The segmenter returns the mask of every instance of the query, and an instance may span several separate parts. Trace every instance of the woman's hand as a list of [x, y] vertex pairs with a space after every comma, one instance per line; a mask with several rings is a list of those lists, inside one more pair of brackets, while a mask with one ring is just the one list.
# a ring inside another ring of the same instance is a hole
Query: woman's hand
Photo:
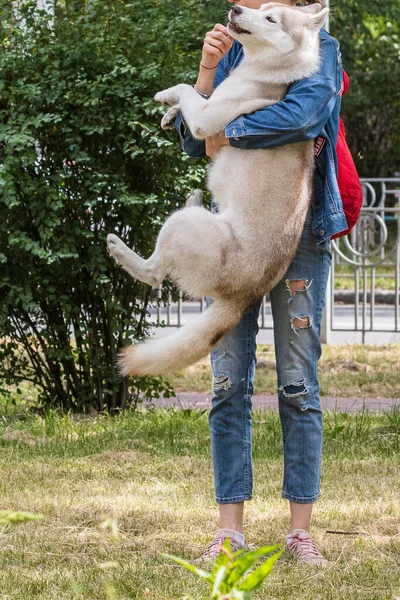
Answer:
[[229, 140], [225, 136], [225, 132], [221, 132], [213, 136], [205, 139], [206, 145], [206, 155], [210, 157], [213, 161], [216, 156], [221, 149], [221, 147], [225, 146], [230, 145]]
[[233, 39], [229, 36], [227, 28], [220, 24], [216, 24], [212, 31], [207, 32], [204, 41], [202, 52], [202, 56], [198, 78], [196, 84], [196, 90], [203, 94], [211, 94], [214, 88], [214, 81], [217, 67], [219, 62], [229, 51], [233, 43]]
[[208, 69], [212, 69], [216, 68], [219, 62], [229, 51], [233, 43], [233, 38], [229, 36], [227, 28], [221, 24], [216, 24], [212, 31], [207, 32], [203, 44], [201, 65]]
[[[210, 94], [212, 93], [216, 67], [221, 59], [228, 53], [232, 46], [234, 40], [228, 33], [227, 27], [217, 23], [212, 30], [205, 35], [202, 53], [202, 57], [199, 77], [196, 84], [196, 88], [201, 92]], [[229, 141], [225, 136], [224, 131], [206, 139], [206, 153], [213, 161], [222, 147], [223, 146], [229, 145]]]

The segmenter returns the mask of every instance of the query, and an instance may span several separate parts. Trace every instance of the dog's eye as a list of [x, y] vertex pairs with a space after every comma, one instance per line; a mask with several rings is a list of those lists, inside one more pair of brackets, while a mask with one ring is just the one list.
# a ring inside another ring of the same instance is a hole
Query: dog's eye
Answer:
[[269, 21], [271, 23], [276, 23], [276, 22], [272, 17], [268, 16], [267, 15], [266, 20]]

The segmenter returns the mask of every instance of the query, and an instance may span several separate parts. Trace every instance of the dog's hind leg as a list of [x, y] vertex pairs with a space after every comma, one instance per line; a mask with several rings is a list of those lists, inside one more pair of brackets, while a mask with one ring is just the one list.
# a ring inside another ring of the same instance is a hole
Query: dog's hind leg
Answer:
[[[230, 225], [218, 216], [212, 214], [203, 207], [193, 206], [178, 211], [169, 217], [160, 232], [154, 252], [146, 261], [130, 249], [115, 235], [109, 234], [107, 238], [108, 250], [117, 262], [130, 274], [135, 278], [154, 286], [160, 283], [168, 275], [185, 292], [194, 297], [215, 297], [215, 291], [233, 276], [228, 267], [229, 258], [237, 249], [237, 242]], [[235, 270], [237, 267], [237, 255], [235, 255]]]
[[154, 286], [162, 282], [164, 275], [158, 252], [156, 252], [147, 260], [142, 258], [132, 250], [114, 234], [107, 235], [107, 245], [110, 255], [133, 277], [150, 285]]
[[198, 298], [209, 296], [215, 298], [218, 290], [226, 285], [226, 281], [232, 282], [232, 261], [230, 257], [235, 256], [234, 265], [234, 270], [237, 270], [237, 252], [238, 242], [232, 228], [222, 216], [215, 215], [201, 206], [191, 206], [178, 211], [169, 217], [160, 232], [156, 245], [155, 254], [161, 257], [162, 265], [166, 272], [179, 288], [189, 295]]

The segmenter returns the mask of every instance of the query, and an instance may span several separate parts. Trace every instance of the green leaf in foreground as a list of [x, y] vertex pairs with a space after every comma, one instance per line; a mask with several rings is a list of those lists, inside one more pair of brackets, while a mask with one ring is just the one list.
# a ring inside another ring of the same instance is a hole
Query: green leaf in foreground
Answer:
[[227, 582], [233, 586], [244, 576], [246, 572], [252, 568], [259, 559], [268, 554], [274, 553], [281, 549], [281, 545], [275, 545], [260, 548], [243, 554], [232, 563]]
[[232, 598], [236, 600], [251, 600], [251, 592], [249, 591], [243, 591], [235, 589], [233, 589], [232, 594]]
[[[215, 562], [213, 568], [212, 573], [199, 569], [193, 565], [181, 559], [169, 554], [163, 554], [162, 556], [169, 558], [181, 565], [193, 573], [210, 582], [211, 588], [211, 600], [229, 600], [251, 600], [251, 591], [260, 588], [264, 580], [271, 572], [275, 563], [281, 555], [283, 551], [282, 546], [278, 545], [265, 547], [253, 551], [247, 552], [242, 550], [234, 553], [232, 551], [229, 539], [228, 537], [222, 545], [220, 553]], [[266, 561], [246, 577], [238, 589], [235, 586], [255, 564], [260, 558], [267, 554], [273, 553]]]
[[184, 560], [169, 554], [162, 554], [163, 557], [168, 558], [179, 564], [184, 567], [191, 572], [208, 581], [212, 582], [212, 577], [210, 572], [200, 569], [196, 567], [190, 563]]
[[226, 574], [226, 570], [227, 570], [226, 566], [221, 566], [217, 572], [215, 578], [212, 593], [212, 599], [218, 599], [218, 598], [220, 594], [220, 586], [224, 579]]
[[24, 522], [39, 520], [44, 518], [43, 515], [34, 515], [30, 513], [24, 512], [17, 512], [9, 510], [0, 511], [0, 525], [14, 524], [18, 524]]
[[239, 587], [240, 590], [245, 591], [250, 591], [255, 590], [260, 588], [262, 584], [265, 579], [271, 572], [275, 563], [283, 553], [283, 549], [278, 552], [270, 557], [261, 565], [247, 577], [244, 581]]

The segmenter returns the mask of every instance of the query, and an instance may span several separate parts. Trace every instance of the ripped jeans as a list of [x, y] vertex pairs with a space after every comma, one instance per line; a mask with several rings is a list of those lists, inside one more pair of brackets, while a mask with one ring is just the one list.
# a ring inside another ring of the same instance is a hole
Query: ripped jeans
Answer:
[[[309, 213], [298, 250], [285, 276], [270, 294], [273, 317], [278, 386], [279, 408], [283, 436], [284, 456], [284, 471], [282, 497], [296, 503], [311, 503], [317, 500], [319, 494], [322, 445], [322, 414], [320, 406], [317, 364], [321, 354], [320, 333], [328, 276], [331, 262], [330, 241], [317, 245], [311, 229], [311, 213]], [[246, 310], [239, 324], [226, 335], [210, 354], [213, 373], [213, 391], [212, 406], [209, 417], [216, 500], [220, 504], [240, 502], [252, 499], [252, 439], [251, 402], [256, 363], [256, 339], [260, 306], [260, 301]]]

